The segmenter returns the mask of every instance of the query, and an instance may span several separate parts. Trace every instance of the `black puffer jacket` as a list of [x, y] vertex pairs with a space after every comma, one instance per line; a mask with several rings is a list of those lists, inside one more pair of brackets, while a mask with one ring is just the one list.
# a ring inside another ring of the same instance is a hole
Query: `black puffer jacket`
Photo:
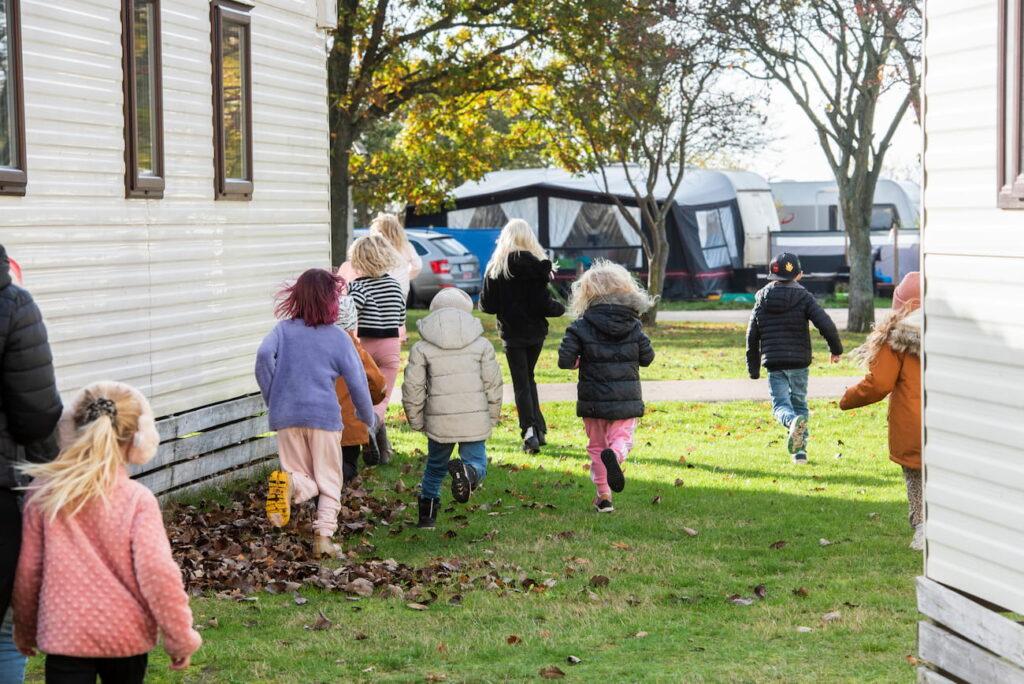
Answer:
[[27, 455], [32, 460], [48, 460], [55, 455], [54, 430], [62, 411], [62, 404], [57, 390], [51, 352], [41, 314], [28, 292], [12, 282], [6, 251], [0, 245], [0, 488], [11, 488], [17, 484], [14, 463]]
[[548, 333], [547, 317], [560, 317], [565, 311], [564, 306], [550, 295], [548, 287], [551, 280], [552, 266], [550, 260], [540, 260], [528, 251], [513, 252], [509, 257], [509, 270], [512, 278], [485, 278], [480, 300], [481, 310], [497, 316], [499, 332], [506, 347], [532, 346], [542, 344]]
[[640, 417], [644, 414], [639, 368], [651, 365], [655, 356], [650, 340], [643, 332], [637, 312], [644, 306], [639, 299], [632, 297], [617, 297], [603, 300], [587, 309], [583, 315], [569, 326], [560, 346], [558, 363], [560, 368], [573, 369], [579, 361], [577, 416], [616, 420]]
[[748, 327], [746, 352], [748, 371], [751, 378], [758, 379], [762, 363], [769, 371], [807, 368], [812, 363], [812, 350], [808, 321], [814, 325], [827, 342], [832, 354], [843, 354], [843, 346], [835, 324], [810, 293], [797, 282], [774, 282], [758, 291]]

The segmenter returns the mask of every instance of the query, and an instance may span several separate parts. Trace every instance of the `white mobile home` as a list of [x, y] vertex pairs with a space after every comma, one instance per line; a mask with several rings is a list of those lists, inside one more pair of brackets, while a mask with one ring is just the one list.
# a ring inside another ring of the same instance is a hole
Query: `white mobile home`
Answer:
[[[236, 402], [254, 393], [253, 360], [257, 344], [273, 323], [272, 294], [280, 283], [304, 268], [329, 264], [329, 187], [325, 26], [337, 13], [323, 0], [65, 0], [58, 4], [41, 0], [0, 0], [0, 241], [24, 269], [26, 284], [41, 306], [51, 336], [61, 391], [68, 393], [95, 379], [110, 378], [136, 384], [151, 400], [158, 415], [180, 416], [163, 424], [165, 437], [210, 427], [210, 419], [251, 419], [258, 402]], [[154, 488], [177, 488], [205, 468], [150, 478]], [[234, 433], [206, 441], [209, 447], [233, 445], [250, 434], [236, 426]], [[183, 418], [199, 407], [205, 408], [203, 421]], [[161, 455], [155, 467], [172, 465], [172, 456]], [[232, 465], [241, 465], [245, 455], [237, 450]]]
[[924, 453], [927, 544], [924, 575], [918, 582], [919, 609], [929, 620], [919, 626], [919, 654], [934, 670], [923, 673], [921, 681], [949, 681], [945, 675], [972, 682], [1024, 682], [1024, 626], [1000, 612], [1024, 613], [1024, 408], [1024, 198], [1022, 42], [1022, 0], [963, 0], [927, 3], [925, 61], [925, 167], [923, 253], [925, 329], [924, 350]]
[[[800, 254], [805, 270], [832, 276], [848, 269], [848, 242], [841, 213], [838, 209], [838, 188], [833, 181], [780, 181], [770, 183], [779, 213], [779, 232], [771, 236], [773, 251], [790, 251]], [[920, 187], [912, 182], [881, 179], [877, 183], [871, 220], [871, 242], [877, 253], [876, 277], [883, 282], [898, 281], [901, 275], [919, 268], [919, 219]], [[899, 262], [894, 260], [899, 253]]]

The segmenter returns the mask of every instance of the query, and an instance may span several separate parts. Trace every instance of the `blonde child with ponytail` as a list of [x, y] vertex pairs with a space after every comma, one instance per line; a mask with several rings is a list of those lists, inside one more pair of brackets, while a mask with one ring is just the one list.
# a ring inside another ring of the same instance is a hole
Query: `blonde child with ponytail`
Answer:
[[54, 462], [21, 466], [33, 478], [25, 505], [22, 546], [14, 586], [15, 644], [27, 657], [39, 650], [46, 654], [46, 681], [144, 682], [148, 652], [154, 648], [159, 630], [174, 670], [186, 669], [202, 640], [192, 626], [192, 616], [178, 566], [174, 562], [158, 503], [151, 491], [128, 477], [127, 465], [146, 463], [155, 455], [159, 441], [149, 403], [137, 389], [117, 382], [98, 382], [83, 389], [66, 409], [59, 423], [60, 453]]

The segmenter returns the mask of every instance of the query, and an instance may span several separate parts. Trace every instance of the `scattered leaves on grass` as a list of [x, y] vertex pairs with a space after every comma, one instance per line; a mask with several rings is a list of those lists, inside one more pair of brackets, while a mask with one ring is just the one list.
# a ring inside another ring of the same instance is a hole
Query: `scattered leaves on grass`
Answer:
[[922, 661], [912, 654], [908, 654], [906, 657], [906, 660], [910, 666], [916, 667], [920, 665]]
[[444, 654], [448, 652], [448, 648], [446, 644], [442, 642], [437, 645], [436, 649], [438, 653]]
[[813, 631], [813, 628], [806, 626], [799, 626], [795, 629], [799, 633], [809, 633]]
[[295, 605], [299, 606], [304, 605], [308, 603], [308, 599], [298, 594], [295, 594], [293, 600]]
[[689, 527], [682, 527], [685, 534], [691, 537], [696, 537], [699, 533], [697, 530]]
[[565, 673], [559, 667], [552, 665], [540, 669], [539, 674], [543, 679], [560, 679], [565, 677]]
[[645, 631], [637, 631], [639, 632], [635, 633], [634, 637], [640, 639], [647, 637], [649, 633]]
[[662, 499], [661, 495], [659, 494], [654, 497], [651, 501], [652, 505], [657, 505], [661, 503]]
[[785, 548], [788, 542], [784, 540], [779, 540], [769, 544], [769, 548], [776, 550], [779, 550]]
[[628, 551], [632, 550], [632, 547], [628, 544], [621, 542], [615, 541], [617, 542], [611, 542], [612, 547], [619, 550]]
[[451, 596], [448, 601], [449, 605], [456, 606], [461, 606], [463, 598], [461, 594], [456, 594]]
[[511, 646], [515, 646], [522, 643], [522, 639], [517, 635], [511, 635], [506, 638], [506, 643]]
[[822, 538], [820, 539], [819, 540], [819, 545], [823, 547], [831, 545], [833, 542], [826, 538]]
[[430, 683], [447, 681], [447, 675], [440, 673], [432, 673], [425, 676], [425, 681]]
[[306, 630], [321, 631], [330, 629], [333, 624], [331, 620], [327, 618], [323, 611], [319, 609], [317, 620], [311, 625], [305, 625]]
[[839, 621], [843, 617], [839, 611], [832, 611], [823, 615], [821, 619], [823, 623], [827, 624]]
[[868, 518], [871, 520], [875, 520], [879, 519], [880, 515], [878, 512], [872, 512], [868, 514]]
[[406, 604], [407, 608], [418, 611], [424, 611], [428, 610], [428, 606], [424, 604], [415, 602], [411, 602]]
[[363, 578], [356, 578], [350, 582], [344, 587], [347, 592], [355, 594], [359, 596], [368, 597], [372, 595], [374, 590], [374, 584], [370, 580]]
[[353, 639], [357, 641], [367, 640], [368, 639], [368, 635], [363, 632], [357, 632], [353, 635]]
[[610, 582], [610, 578], [606, 576], [602, 575], [595, 575], [591, 577], [589, 582], [591, 586], [596, 588], [607, 587]]
[[765, 599], [767, 594], [767, 589], [765, 584], [758, 584], [753, 588], [753, 592], [756, 597], [760, 599]]
[[735, 605], [744, 606], [751, 606], [754, 602], [753, 598], [744, 597], [738, 594], [734, 594], [727, 597], [727, 601]]
[[676, 478], [674, 482], [674, 486], [677, 487], [681, 487], [684, 485], [684, 481], [680, 478]]
[[809, 596], [809, 590], [805, 587], [801, 586], [792, 590], [793, 595], [801, 598], [805, 598]]
[[574, 655], [569, 655], [566, 659], [567, 663], [571, 665], [576, 665], [582, 662], [580, 658]]

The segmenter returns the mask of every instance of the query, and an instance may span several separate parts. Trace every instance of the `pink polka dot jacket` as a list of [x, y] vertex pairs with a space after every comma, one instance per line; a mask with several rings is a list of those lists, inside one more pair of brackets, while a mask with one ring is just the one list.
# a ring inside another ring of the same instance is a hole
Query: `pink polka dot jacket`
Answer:
[[21, 648], [36, 648], [45, 653], [79, 657], [124, 657], [146, 653], [155, 647], [159, 628], [167, 653], [176, 660], [192, 654], [201, 644], [201, 637], [192, 627], [192, 615], [178, 566], [174, 562], [158, 502], [148, 488], [129, 479], [125, 469], [107, 500], [93, 499], [72, 519], [60, 514], [51, 522], [34, 506], [29, 495], [24, 512], [22, 545], [15, 581], [13, 600], [16, 644]]

